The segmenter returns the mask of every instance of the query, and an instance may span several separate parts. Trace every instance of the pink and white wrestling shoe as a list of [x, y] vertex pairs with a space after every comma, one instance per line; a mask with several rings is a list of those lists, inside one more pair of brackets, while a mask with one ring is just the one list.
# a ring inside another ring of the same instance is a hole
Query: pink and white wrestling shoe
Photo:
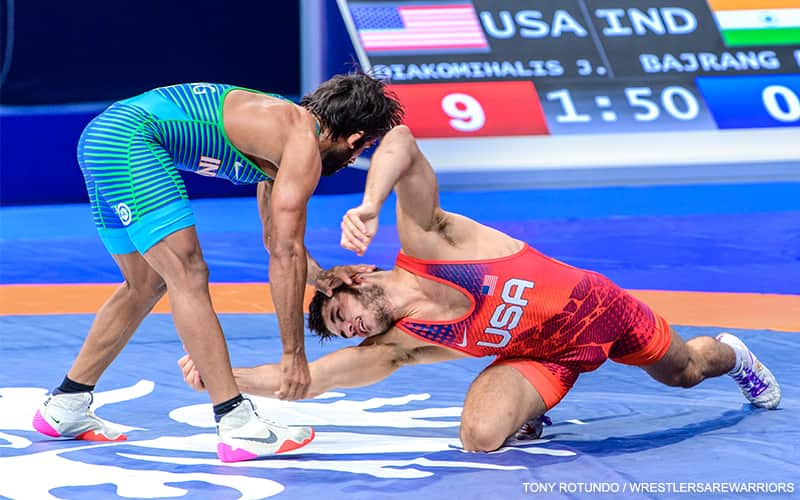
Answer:
[[42, 405], [37, 412], [33, 420], [33, 427], [40, 433], [52, 437], [61, 437], [92, 441], [122, 441], [128, 439], [116, 424], [103, 420], [96, 416], [90, 408], [93, 398], [91, 392], [81, 392], [79, 393], [64, 393], [50, 396]]
[[224, 462], [235, 462], [271, 456], [300, 448], [311, 442], [315, 436], [314, 430], [310, 427], [288, 427], [259, 416], [253, 404], [249, 399], [245, 398], [244, 402], [223, 416], [217, 425], [218, 442], [217, 449], [218, 457]]

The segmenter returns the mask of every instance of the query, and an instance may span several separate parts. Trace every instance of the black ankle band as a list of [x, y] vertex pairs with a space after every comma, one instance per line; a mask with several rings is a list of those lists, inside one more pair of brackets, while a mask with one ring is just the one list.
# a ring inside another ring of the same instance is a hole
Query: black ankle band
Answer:
[[87, 385], [76, 382], [72, 380], [66, 375], [60, 386], [52, 391], [52, 394], [73, 393], [87, 392], [91, 392], [95, 389], [95, 385]]
[[219, 422], [222, 417], [240, 405], [244, 400], [243, 396], [240, 394], [235, 397], [227, 401], [218, 404], [213, 406], [213, 409], [216, 422]]

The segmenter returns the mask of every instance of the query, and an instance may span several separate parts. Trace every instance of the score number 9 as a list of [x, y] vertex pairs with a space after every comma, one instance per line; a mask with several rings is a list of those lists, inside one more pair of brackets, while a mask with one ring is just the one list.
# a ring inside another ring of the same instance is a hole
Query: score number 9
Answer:
[[445, 96], [441, 102], [441, 108], [450, 119], [449, 123], [452, 128], [461, 132], [473, 132], [481, 129], [486, 124], [486, 116], [483, 108], [479, 101], [470, 95], [462, 93], [453, 93]]

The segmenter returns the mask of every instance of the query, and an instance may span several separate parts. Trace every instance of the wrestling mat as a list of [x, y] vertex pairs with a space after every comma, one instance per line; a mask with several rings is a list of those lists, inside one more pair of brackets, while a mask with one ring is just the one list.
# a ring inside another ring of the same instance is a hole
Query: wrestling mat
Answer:
[[[101, 380], [94, 398], [97, 415], [128, 427], [127, 442], [101, 443], [50, 439], [33, 432], [31, 418], [49, 390], [60, 382], [79, 348], [96, 309], [121, 279], [94, 232], [87, 206], [8, 207], [0, 211], [0, 497], [18, 499], [190, 498], [194, 499], [323, 498], [375, 499], [512, 498], [779, 498], [800, 494], [798, 411], [800, 407], [800, 370], [795, 360], [800, 350], [800, 186], [793, 184], [656, 188], [623, 188], [442, 194], [442, 206], [491, 224], [568, 263], [602, 272], [658, 309], [684, 338], [730, 331], [741, 337], [775, 374], [783, 389], [783, 402], [777, 412], [751, 408], [726, 376], [687, 390], [663, 387], [638, 369], [608, 362], [595, 372], [583, 375], [568, 396], [548, 414], [553, 422], [539, 441], [513, 442], [490, 454], [465, 453], [458, 439], [458, 420], [467, 386], [491, 359], [468, 360], [403, 368], [383, 382], [366, 388], [335, 391], [309, 401], [291, 402], [255, 398], [262, 414], [285, 423], [314, 426], [318, 436], [308, 447], [270, 459], [226, 465], [216, 458], [213, 419], [206, 395], [187, 388], [175, 363], [183, 352], [166, 305], [161, 303]], [[210, 268], [214, 297], [235, 367], [279, 361], [280, 339], [266, 281], [267, 270], [254, 199], [194, 201], [201, 241]], [[390, 199], [381, 220], [381, 231], [363, 260], [338, 249], [338, 222], [344, 211], [359, 202], [354, 195], [316, 197], [309, 208], [308, 249], [325, 266], [362, 260], [389, 267], [398, 248]], [[350, 343], [343, 340], [322, 345], [310, 335], [305, 339], [310, 360]]]

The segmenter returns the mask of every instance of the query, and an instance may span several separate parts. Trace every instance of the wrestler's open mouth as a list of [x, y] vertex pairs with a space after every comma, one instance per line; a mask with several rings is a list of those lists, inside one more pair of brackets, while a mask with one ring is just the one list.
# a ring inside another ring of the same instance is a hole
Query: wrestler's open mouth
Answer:
[[362, 337], [366, 337], [367, 335], [367, 331], [364, 325], [363, 320], [359, 317], [356, 322], [357, 331], [357, 335]]

